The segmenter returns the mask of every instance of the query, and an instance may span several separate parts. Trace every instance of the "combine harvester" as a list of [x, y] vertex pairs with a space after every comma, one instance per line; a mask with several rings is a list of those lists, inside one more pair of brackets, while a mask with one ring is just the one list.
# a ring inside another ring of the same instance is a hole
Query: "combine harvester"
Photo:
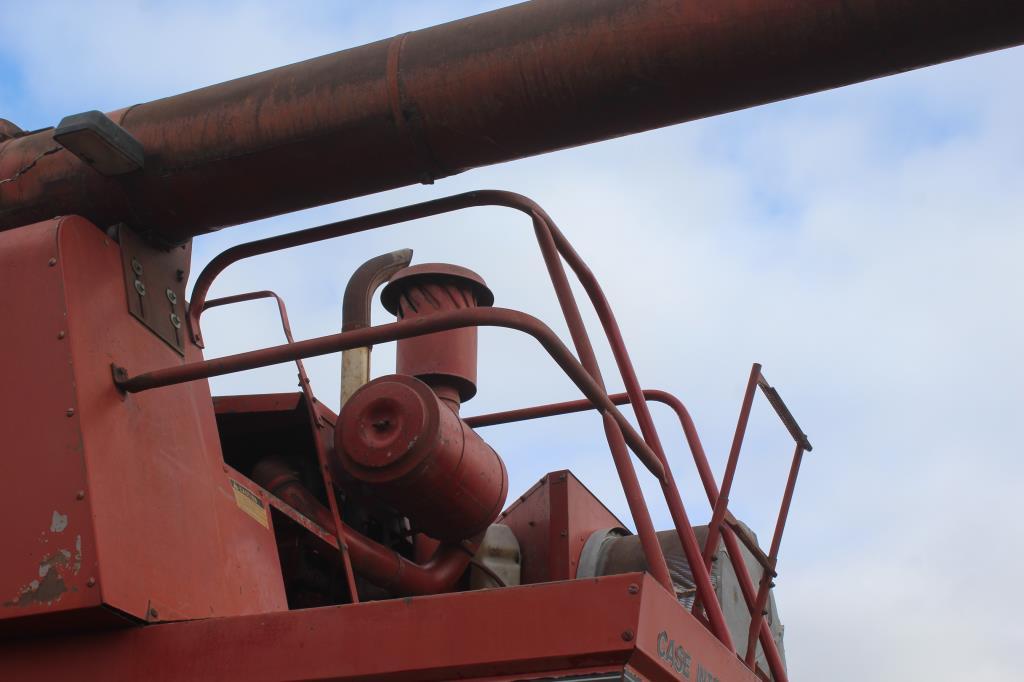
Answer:
[[[802, 456], [812, 446], [756, 364], [750, 376], [723, 478], [716, 483], [684, 404], [638, 379], [598, 280], [543, 208], [523, 196], [493, 190], [463, 194], [236, 246], [212, 259], [186, 298], [191, 238], [223, 227], [446, 176], [469, 169], [708, 116], [1024, 42], [1024, 4], [1016, 0], [538, 0], [154, 102], [66, 117], [55, 129], [27, 132], [0, 120], [0, 280], [2, 284], [0, 514], [5, 551], [0, 566], [0, 680], [692, 680], [697, 682], [787, 679], [781, 624], [771, 595], [779, 546]], [[572, 337], [569, 346], [529, 313], [502, 309], [481, 276], [455, 264], [411, 264], [409, 250], [373, 257], [350, 276], [339, 335], [293, 341], [283, 301], [267, 290], [208, 300], [209, 285], [231, 263], [282, 249], [484, 205], [519, 210], [530, 224]], [[632, 518], [619, 520], [567, 470], [550, 473], [507, 505], [506, 466], [479, 433], [484, 426], [598, 410]], [[460, 409], [476, 392], [477, 327], [500, 326], [531, 336], [581, 391], [582, 400], [466, 417]], [[789, 430], [796, 448], [775, 531], [766, 552], [727, 506], [748, 416], [759, 389]], [[201, 315], [213, 307], [258, 298], [276, 299], [288, 344], [204, 361]], [[713, 510], [708, 526], [691, 527], [647, 404], [663, 402], [676, 414]], [[301, 390], [297, 393], [211, 397], [208, 377], [294, 361]], [[608, 395], [569, 280], [577, 277], [597, 314], [627, 393]], [[342, 410], [335, 415], [313, 395], [303, 358], [343, 352]], [[659, 481], [675, 527], [656, 532], [638, 483], [634, 459]], [[369, 381], [369, 347], [397, 340], [397, 373]], [[371, 327], [369, 303], [381, 285], [380, 298], [397, 321]], [[635, 410], [638, 430], [622, 414], [624, 404]]]

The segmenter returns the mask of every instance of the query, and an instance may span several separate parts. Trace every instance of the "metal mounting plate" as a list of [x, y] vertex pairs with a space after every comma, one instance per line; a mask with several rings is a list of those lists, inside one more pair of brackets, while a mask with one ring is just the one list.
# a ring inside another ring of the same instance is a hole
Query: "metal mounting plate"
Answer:
[[129, 312], [155, 334], [183, 356], [187, 334], [185, 318], [186, 303], [185, 292], [189, 271], [191, 241], [179, 246], [163, 249], [148, 243], [134, 231], [122, 223], [117, 228], [121, 250], [126, 294]]

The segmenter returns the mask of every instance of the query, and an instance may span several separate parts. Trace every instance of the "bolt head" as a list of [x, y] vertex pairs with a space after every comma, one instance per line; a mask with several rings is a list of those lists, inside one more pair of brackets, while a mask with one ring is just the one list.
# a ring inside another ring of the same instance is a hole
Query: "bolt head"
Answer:
[[181, 327], [181, 321], [178, 315], [171, 313], [169, 317], [171, 324], [177, 329]]
[[134, 287], [140, 296], [146, 296], [146, 288], [144, 284], [141, 280], [137, 279], [134, 282]]
[[93, 577], [89, 577], [86, 583], [87, 587], [94, 587], [96, 584], [96, 579]]
[[76, 499], [79, 500], [83, 500], [85, 497], [85, 491], [83, 490], [79, 490], [76, 494]]
[[176, 293], [172, 289], [168, 288], [165, 293], [170, 303], [176, 304], [178, 299]]
[[64, 339], [66, 335], [66, 331], [62, 330], [58, 332], [57, 337], [59, 339]]
[[48, 260], [48, 266], [52, 267], [56, 265], [57, 261], [57, 259], [52, 257]]
[[74, 416], [75, 412], [74, 408], [68, 408], [66, 411], [66, 416], [70, 418]]
[[639, 591], [639, 587], [636, 583], [632, 583], [628, 586], [627, 590], [629, 594], [637, 594]]
[[633, 630], [626, 630], [621, 633], [621, 637], [623, 640], [628, 642], [633, 640], [635, 636]]
[[141, 263], [134, 256], [131, 261], [131, 265], [133, 272], [137, 275], [142, 275], [143, 271], [143, 267]]

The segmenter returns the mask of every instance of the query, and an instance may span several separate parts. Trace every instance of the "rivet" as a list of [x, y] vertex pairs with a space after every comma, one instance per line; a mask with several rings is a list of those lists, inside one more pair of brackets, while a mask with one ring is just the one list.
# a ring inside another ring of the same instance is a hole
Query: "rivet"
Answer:
[[59, 339], [61, 339], [65, 338], [66, 334], [66, 332], [62, 330], [58, 332], [57, 337]]
[[629, 594], [637, 594], [639, 591], [639, 587], [636, 583], [632, 583], [628, 586], [627, 590]]
[[158, 612], [155, 608], [151, 608], [150, 607], [149, 612], [150, 617], [155, 618], [159, 617], [158, 616]]
[[83, 500], [85, 497], [85, 491], [83, 490], [79, 490], [76, 494], [76, 499], [79, 500]]
[[89, 577], [86, 583], [87, 587], [92, 587], [96, 585], [96, 579], [93, 577]]
[[57, 261], [56, 258], [51, 257], [48, 261], [48, 266], [52, 267], [56, 265]]
[[146, 288], [144, 284], [141, 280], [137, 279], [134, 282], [134, 287], [140, 296], [146, 296]]
[[75, 413], [75, 412], [74, 408], [68, 408], [66, 411], [66, 416], [69, 417], [73, 417]]
[[566, 537], [567, 535], [567, 530], [564, 529], [560, 531], [560, 536], [562, 537]]
[[628, 642], [634, 640], [634, 632], [631, 630], [626, 630], [621, 633], [621, 637], [623, 640]]

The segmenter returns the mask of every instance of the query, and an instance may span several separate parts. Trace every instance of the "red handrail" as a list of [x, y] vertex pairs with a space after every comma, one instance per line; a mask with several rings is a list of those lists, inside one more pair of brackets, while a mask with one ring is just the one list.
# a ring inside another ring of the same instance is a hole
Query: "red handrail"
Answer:
[[[627, 390], [637, 406], [641, 430], [663, 473], [658, 478], [684, 551], [693, 568], [697, 595], [706, 602], [712, 632], [726, 645], [733, 648], [730, 634], [714, 592], [707, 569], [698, 561], [700, 550], [652, 420], [640, 395], [640, 386], [614, 316], [596, 278], [579, 255], [543, 209], [527, 197], [509, 192], [484, 189], [324, 225], [232, 247], [214, 258], [197, 278], [188, 317], [193, 339], [201, 347], [202, 338], [198, 320], [206, 294], [215, 277], [232, 263], [248, 257], [471, 207], [484, 206], [502, 206], [518, 210], [530, 216], [552, 284], [581, 362], [601, 390], [605, 389], [594, 351], [560, 259], [565, 258], [583, 285], [600, 319]], [[609, 447], [652, 574], [668, 591], [673, 590], [667, 564], [656, 538], [653, 524], [620, 431], [606, 416], [604, 425]]]
[[[353, 568], [346, 541], [345, 531], [335, 493], [327, 456], [321, 439], [314, 434], [313, 439], [319, 466], [324, 482], [331, 516], [335, 528], [347, 586], [353, 603], [359, 603], [359, 598]], [[273, 291], [263, 290], [224, 297], [207, 301], [200, 314], [209, 308], [268, 298], [274, 299], [277, 305], [284, 334], [288, 343], [295, 343], [284, 300]], [[321, 417], [316, 408], [316, 400], [313, 394], [310, 382], [301, 358], [295, 358], [300, 389], [303, 394], [311, 424], [318, 429], [323, 427]]]

